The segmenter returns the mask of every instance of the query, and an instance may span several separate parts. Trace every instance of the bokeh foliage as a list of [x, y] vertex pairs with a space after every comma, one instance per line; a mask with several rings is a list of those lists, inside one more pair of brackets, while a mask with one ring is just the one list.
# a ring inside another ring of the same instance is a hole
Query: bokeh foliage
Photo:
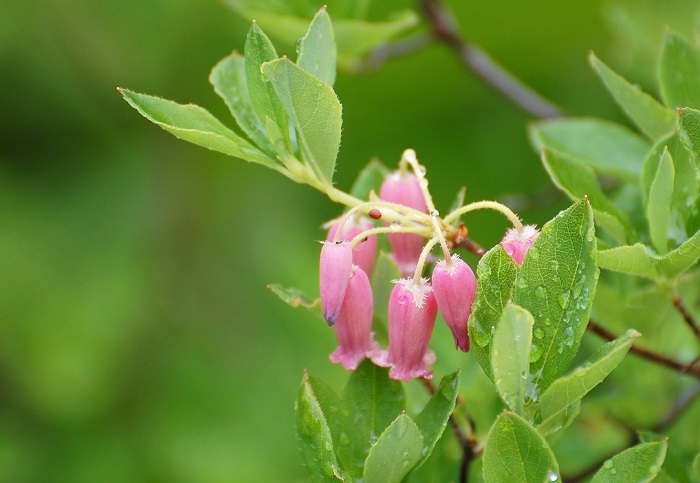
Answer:
[[[210, 67], [235, 48], [242, 50], [249, 21], [216, 1], [39, 2], [31, 10], [18, 0], [9, 0], [0, 14], [0, 66], [5, 94], [0, 100], [3, 123], [0, 141], [0, 376], [3, 388], [0, 409], [0, 480], [63, 480], [274, 481], [306, 478], [295, 446], [293, 403], [304, 367], [342, 389], [348, 374], [326, 362], [334, 343], [330, 330], [305, 312], [290, 310], [264, 288], [271, 281], [316, 292], [317, 240], [323, 237], [319, 225], [340, 210], [315, 191], [293, 184], [274, 174], [177, 141], [135, 117], [114, 90], [121, 85], [205, 106], [223, 120], [227, 112], [206, 81]], [[563, 198], [548, 202], [551, 187], [537, 157], [529, 147], [524, 124], [530, 119], [473, 78], [444, 47], [435, 45], [362, 76], [341, 72], [334, 86], [344, 106], [343, 136], [335, 181], [347, 190], [359, 169], [375, 155], [391, 166], [405, 147], [414, 147], [427, 168], [438, 207], [448, 208], [460, 186], [466, 183], [468, 200], [529, 193], [535, 198], [507, 197], [528, 221], [542, 224], [567, 203]], [[588, 68], [586, 54], [591, 48], [626, 77], [653, 87], [634, 66], [607, 60], [640, 38], [661, 40], [663, 20], [691, 38], [687, 2], [677, 0], [659, 12], [650, 1], [635, 9], [624, 8], [625, 2], [587, 2], [575, 5], [550, 0], [532, 5], [521, 2], [452, 2], [465, 33], [500, 61], [568, 111], [626, 122]], [[462, 366], [462, 392], [483, 439], [501, 404], [472, 356], [453, 353], [435, 366], [439, 378]], [[673, 402], [670, 395], [653, 392], [665, 371], [650, 366], [646, 383], [617, 378], [589, 408], [603, 412], [611, 397], [623, 408], [633, 385], [642, 385], [649, 403], [626, 415], [637, 425], [653, 424]], [[614, 450], [625, 434], [620, 428], [591, 416], [576, 427], [590, 459]], [[674, 314], [661, 302], [658, 314], [636, 313], [632, 300], [607, 322], [621, 334], [625, 318], [636, 317], [644, 334]], [[470, 234], [488, 247], [497, 241], [504, 228], [494, 214], [470, 218]], [[585, 463], [569, 441], [554, 448], [562, 468], [572, 472]], [[447, 349], [452, 344], [448, 329], [439, 325], [433, 343]], [[674, 438], [692, 445], [692, 436], [678, 430]], [[601, 342], [584, 335], [583, 349]], [[611, 448], [595, 445], [604, 433]], [[626, 50], [639, 57], [651, 49]], [[319, 5], [308, 5], [309, 20]], [[422, 389], [408, 385], [409, 395]]]

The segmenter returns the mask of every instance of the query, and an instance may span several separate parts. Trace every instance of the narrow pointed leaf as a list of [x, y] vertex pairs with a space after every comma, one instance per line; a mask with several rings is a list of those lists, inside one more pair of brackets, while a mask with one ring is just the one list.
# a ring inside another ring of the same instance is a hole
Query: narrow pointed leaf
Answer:
[[668, 246], [668, 233], [671, 220], [671, 205], [674, 183], [674, 179], [675, 173], [673, 161], [667, 149], [665, 149], [662, 154], [656, 173], [649, 188], [649, 193], [647, 197], [646, 213], [652, 242], [659, 253], [662, 254], [666, 253]]
[[631, 328], [626, 334], [613, 341], [606, 344], [584, 365], [574, 370], [571, 374], [559, 378], [543, 393], [539, 402], [539, 409], [542, 418], [537, 427], [541, 434], [546, 436], [560, 429], [572, 405], [583, 398], [591, 390], [600, 383], [618, 366], [640, 334]]
[[338, 395], [322, 380], [306, 370], [305, 375], [305, 382], [313, 393], [316, 400], [323, 413], [330, 431], [334, 448], [337, 448], [341, 444], [345, 421], [346, 416], [344, 412], [342, 402]]
[[694, 266], [700, 258], [700, 229], [694, 235], [677, 248], [671, 251], [659, 259], [656, 266], [661, 274], [669, 278], [675, 277]]
[[365, 358], [352, 374], [346, 386], [342, 396], [345, 409], [352, 419], [348, 423], [346, 432], [347, 440], [339, 449], [339, 457], [344, 462], [345, 468], [353, 477], [362, 477], [364, 465], [370, 450], [372, 443], [376, 442], [385, 430], [397, 417], [404, 410], [405, 396], [401, 383], [388, 378], [388, 369], [378, 367]]
[[676, 119], [675, 113], [641, 90], [638, 86], [631, 84], [621, 76], [612, 70], [591, 52], [589, 59], [592, 67], [601, 79], [612, 96], [625, 113], [650, 139], [654, 140], [674, 131]]
[[370, 451], [366, 461], [363, 475], [365, 483], [397, 483], [401, 481], [423, 456], [423, 439], [418, 428], [407, 414], [402, 414], [390, 424]]
[[288, 122], [286, 113], [273, 88], [264, 79], [261, 70], [262, 64], [278, 58], [274, 47], [269, 39], [256, 23], [253, 23], [248, 33], [245, 44], [245, 67], [247, 83], [252, 104], [262, 123], [269, 117], [284, 135], [288, 130]]
[[336, 74], [336, 47], [332, 24], [329, 16], [324, 6], [316, 15], [312, 21], [305, 36], [299, 40], [299, 53], [297, 65], [330, 86], [334, 85]]
[[321, 303], [320, 298], [312, 299], [307, 296], [303, 291], [293, 288], [286, 288], [276, 284], [271, 284], [266, 287], [280, 298], [284, 302], [294, 308], [302, 307], [308, 310], [317, 316], [325, 320], [321, 307]]
[[520, 266], [505, 251], [500, 244], [487, 252], [479, 262], [477, 269], [478, 286], [476, 295], [468, 325], [468, 329], [471, 341], [471, 350], [486, 374], [492, 378], [491, 357], [493, 330], [497, 325], [502, 313], [511, 297], [515, 280]]
[[545, 148], [568, 155], [591, 167], [594, 171], [611, 175], [621, 179], [636, 181], [639, 177], [650, 144], [642, 137], [619, 124], [593, 118], [569, 118], [536, 122], [530, 125], [529, 135], [532, 144], [538, 152]]
[[496, 388], [502, 400], [516, 414], [523, 415], [529, 371], [530, 359], [530, 349], [532, 342], [532, 329], [534, 322], [532, 315], [526, 310], [514, 304], [508, 304], [503, 312], [495, 331], [491, 356], [491, 364]]
[[528, 310], [534, 317], [533, 340], [530, 354], [531, 358], [530, 370], [533, 380], [533, 399], [567, 369], [577, 350], [586, 327], [589, 316], [598, 276], [598, 268], [595, 261], [596, 241], [591, 207], [587, 200], [582, 200], [558, 215], [543, 227], [540, 235], [526, 254], [513, 291], [513, 302]]
[[246, 135], [265, 152], [271, 156], [275, 156], [275, 152], [267, 136], [265, 127], [256, 113], [251, 101], [245, 71], [245, 58], [235, 51], [215, 65], [211, 72], [209, 79], [217, 94], [225, 101], [237, 123]]
[[420, 431], [423, 438], [424, 446], [421, 461], [416, 468], [426, 461], [432, 452], [437, 442], [443, 434], [449, 418], [455, 407], [456, 399], [459, 392], [460, 370], [447, 376], [442, 380], [436, 392], [424, 408], [413, 420]]
[[700, 52], [687, 40], [674, 32], [668, 31], [665, 36], [659, 63], [659, 82], [663, 99], [666, 105], [671, 108], [686, 107], [700, 108]]
[[120, 91], [129, 104], [136, 109], [147, 119], [179, 138], [207, 148], [249, 161], [261, 164], [277, 170], [282, 169], [276, 162], [225, 126], [207, 111], [201, 107], [191, 104], [185, 105], [157, 97], [133, 92], [122, 88]]
[[[466, 187], [462, 186], [455, 197], [455, 199], [452, 204], [450, 208], [449, 212], [452, 212], [463, 206], [466, 195]], [[452, 221], [452, 225], [459, 228], [461, 221], [461, 215]]]
[[308, 379], [308, 374], [306, 374], [296, 401], [296, 413], [297, 431], [301, 444], [301, 449], [305, 464], [313, 481], [336, 481], [340, 478], [336, 476], [340, 469], [333, 450], [333, 443], [328, 423]]
[[554, 151], [543, 149], [541, 157], [543, 164], [554, 184], [568, 195], [573, 201], [577, 201], [587, 196], [596, 214], [605, 213], [607, 217], [595, 217], [596, 221], [605, 226], [613, 237], [619, 242], [626, 243], [633, 235], [627, 216], [616, 206], [604, 194], [594, 170], [589, 166], [567, 155]]
[[372, 159], [359, 173], [350, 191], [350, 194], [355, 197], [364, 200], [368, 200], [371, 191], [378, 193], [385, 178], [390, 170], [377, 159]]
[[622, 246], [600, 251], [598, 251], [597, 260], [599, 267], [604, 269], [648, 278], [653, 280], [657, 280], [659, 276], [658, 272], [655, 266], [655, 259], [648, 252], [646, 247], [640, 243], [630, 246]]
[[332, 88], [322, 82], [293, 63], [288, 59], [284, 58], [263, 64], [262, 73], [269, 79], [297, 132], [300, 139], [305, 160], [309, 163], [320, 178], [328, 183], [332, 182], [336, 159], [340, 144], [342, 118], [341, 105]]
[[652, 481], [658, 474], [665, 459], [667, 447], [667, 440], [651, 443], [643, 443], [622, 452], [605, 462], [601, 468], [593, 477], [592, 483], [604, 483], [645, 482]]
[[483, 459], [483, 472], [484, 480], [488, 482], [508, 482], [539, 483], [558, 480], [558, 466], [554, 456], [545, 439], [523, 418], [513, 413], [505, 412], [498, 416], [489, 433], [484, 450]]

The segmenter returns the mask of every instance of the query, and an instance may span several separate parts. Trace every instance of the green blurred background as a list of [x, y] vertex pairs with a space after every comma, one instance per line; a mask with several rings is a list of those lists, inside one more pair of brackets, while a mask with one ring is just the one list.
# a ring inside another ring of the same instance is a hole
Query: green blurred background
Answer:
[[[120, 98], [116, 86], [204, 106], [230, 125], [228, 111], [206, 82], [210, 68], [234, 48], [241, 50], [249, 23], [215, 0], [125, 0], [117, 2], [86, 0], [42, 0], [32, 4], [11, 0], [0, 6], [0, 328], [0, 481], [304, 481], [306, 476], [296, 449], [293, 402], [305, 368], [341, 387], [348, 374], [326, 360], [335, 345], [333, 333], [311, 314], [287, 307], [265, 288], [270, 282], [300, 288], [316, 296], [319, 225], [338, 214], [340, 208], [306, 186], [295, 185], [271, 171], [182, 142], [144, 120]], [[523, 202], [525, 221], [541, 224], [567, 203], [561, 198], [543, 205], [551, 186], [525, 136], [528, 117], [476, 80], [443, 45], [433, 45], [415, 54], [391, 61], [383, 69], [363, 75], [341, 74], [335, 88], [344, 106], [344, 131], [336, 178], [339, 187], [348, 189], [359, 169], [375, 155], [392, 167], [404, 148], [413, 147], [425, 164], [438, 209], [447, 210], [460, 186], [467, 185], [467, 201], [494, 198]], [[688, 33], [694, 20], [684, 10], [698, 2], [674, 1], [675, 8], [655, 12], [652, 1], [631, 2], [626, 11], [620, 1], [540, 2], [471, 0], [451, 2], [466, 34], [503, 64], [570, 113], [622, 119], [588, 67], [586, 57], [591, 48], [610, 65], [654, 92], [651, 61], [665, 22]], [[437, 379], [462, 365], [467, 394], [491, 391], [470, 355], [448, 353], [436, 366]], [[506, 227], [499, 215], [488, 213], [470, 218], [471, 235], [487, 247], [496, 244]], [[447, 329], [439, 325], [433, 345], [448, 348], [451, 343]], [[638, 28], [653, 52], [629, 41], [628, 34]], [[294, 55], [294, 46], [279, 45], [278, 52]], [[512, 198], [515, 193], [536, 193], [535, 198]], [[493, 417], [488, 410], [480, 429]]]

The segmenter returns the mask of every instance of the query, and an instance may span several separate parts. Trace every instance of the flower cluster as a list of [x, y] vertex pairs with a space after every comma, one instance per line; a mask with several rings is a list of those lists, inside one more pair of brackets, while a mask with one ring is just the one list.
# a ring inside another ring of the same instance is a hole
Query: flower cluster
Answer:
[[[539, 233], [534, 227], [522, 225], [510, 210], [494, 202], [479, 202], [463, 206], [441, 220], [434, 208], [427, 186], [423, 167], [417, 164], [413, 151], [407, 150], [397, 171], [389, 174], [383, 182], [379, 198], [356, 206], [329, 223], [327, 236], [321, 250], [320, 265], [320, 292], [324, 317], [337, 336], [338, 346], [330, 357], [332, 362], [342, 364], [345, 369], [353, 370], [365, 356], [378, 365], [391, 368], [389, 375], [394, 379], [407, 381], [417, 377], [432, 378], [432, 372], [427, 368], [435, 362], [435, 355], [428, 347], [439, 310], [453, 335], [456, 348], [465, 352], [469, 350], [468, 322], [477, 290], [477, 280], [471, 267], [456, 254], [451, 254], [447, 240], [456, 229], [448, 222], [473, 209], [487, 208], [501, 210], [514, 222], [515, 228], [508, 230], [501, 244], [517, 263], [522, 264], [527, 249], [533, 244]], [[378, 233], [386, 233], [392, 248], [392, 256], [404, 278], [396, 281], [389, 300], [388, 325], [389, 348], [383, 350], [374, 339], [372, 330], [373, 298], [369, 278], [373, 270], [377, 249]], [[435, 264], [432, 273], [432, 285], [422, 274], [432, 248], [439, 243], [444, 257]], [[382, 226], [375, 226], [374, 220], [380, 220]]]

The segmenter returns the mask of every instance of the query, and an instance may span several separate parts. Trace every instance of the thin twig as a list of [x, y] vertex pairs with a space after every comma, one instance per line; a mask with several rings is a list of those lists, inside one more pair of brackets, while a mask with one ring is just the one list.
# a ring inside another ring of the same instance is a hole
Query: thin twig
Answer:
[[439, 0], [421, 0], [421, 5], [432, 27], [434, 35], [441, 41], [452, 48], [457, 54], [463, 63], [484, 81], [530, 115], [540, 118], [560, 117], [563, 113], [559, 108], [523, 83], [512, 74], [499, 65], [485, 52], [477, 46], [467, 41], [461, 34], [453, 16], [442, 4]]
[[679, 296], [677, 296], [672, 298], [672, 302], [681, 315], [684, 320], [694, 333], [696, 337], [700, 341], [700, 327], [686, 307]]
[[[648, 360], [673, 369], [682, 374], [687, 373], [695, 377], [700, 379], [700, 367], [686, 364], [649, 350], [645, 349], [633, 344], [630, 349], [630, 352]], [[616, 340], [617, 336], [613, 333], [590, 320], [586, 329], [610, 341]]]
[[432, 40], [432, 36], [425, 32], [420, 32], [412, 36], [392, 43], [381, 45], [374, 49], [366, 60], [358, 63], [353, 66], [353, 72], [362, 73], [374, 71], [382, 67], [389, 59], [408, 55], [417, 51], [429, 45]]
[[[476, 441], [473, 436], [475, 433], [474, 423], [471, 417], [467, 416], [471, 431], [471, 435], [466, 435], [462, 428], [456, 420], [452, 413], [448, 420], [462, 449], [462, 460], [460, 466], [460, 476], [458, 481], [461, 483], [468, 481], [469, 466], [476, 455], [474, 450], [476, 446]], [[436, 390], [431, 381], [421, 378], [422, 383], [431, 396], [435, 394]], [[461, 400], [457, 395], [456, 407], [461, 405]]]

